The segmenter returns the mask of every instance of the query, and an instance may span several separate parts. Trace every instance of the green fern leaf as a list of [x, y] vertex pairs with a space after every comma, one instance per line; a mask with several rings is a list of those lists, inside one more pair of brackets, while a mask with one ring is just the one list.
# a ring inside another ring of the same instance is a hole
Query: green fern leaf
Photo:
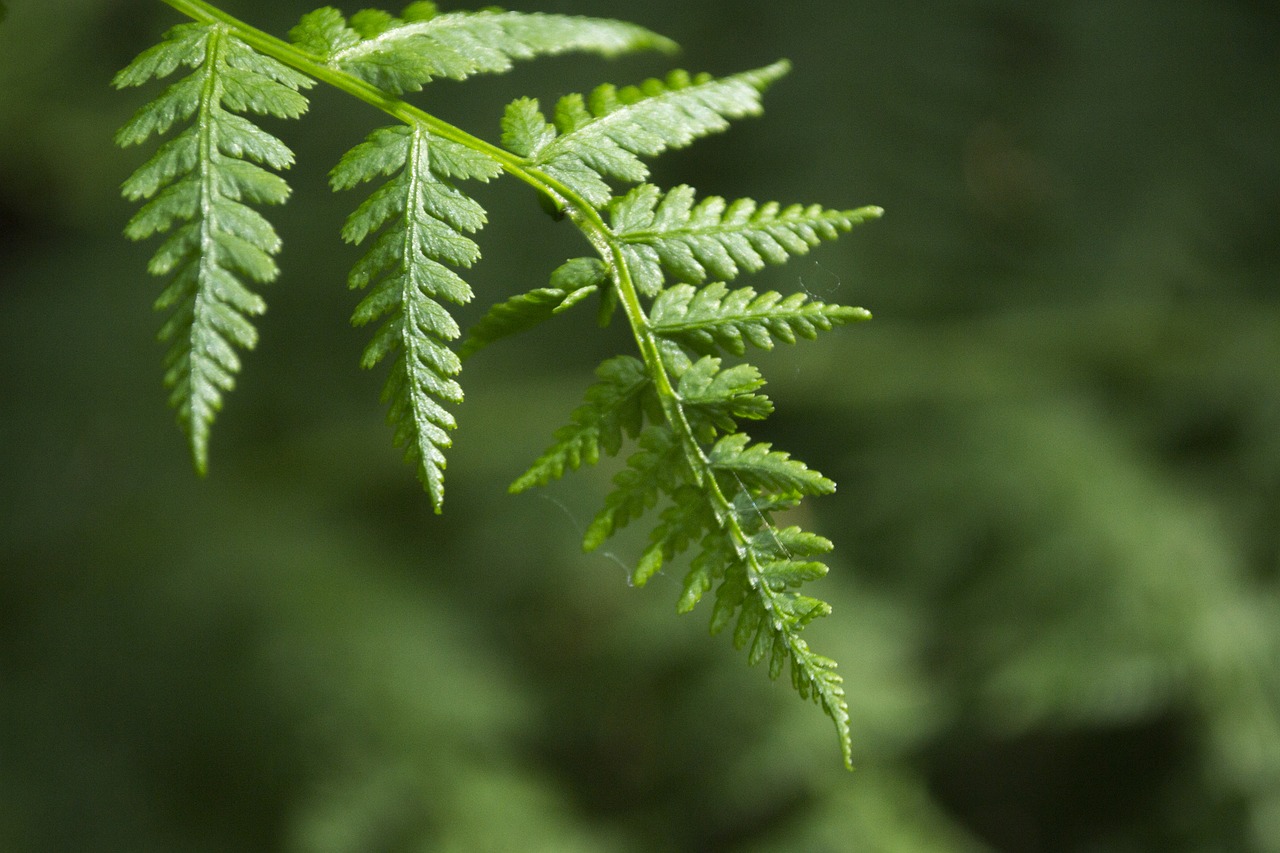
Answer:
[[784, 207], [772, 202], [760, 206], [752, 199], [740, 199], [730, 203], [714, 195], [695, 204], [695, 190], [683, 184], [664, 194], [656, 187], [644, 183], [614, 202], [610, 207], [612, 231], [624, 242], [632, 272], [643, 292], [656, 293], [661, 287], [663, 268], [683, 282], [699, 284], [711, 277], [728, 282], [743, 271], [756, 272], [767, 264], [779, 264], [849, 230], [857, 224], [882, 215], [880, 207], [868, 207], [844, 211], [825, 209], [818, 205]]
[[[769, 678], [778, 678], [789, 663], [792, 685], [803, 698], [813, 698], [835, 723], [845, 765], [852, 767], [852, 749], [848, 710], [842, 683], [833, 661], [812, 651], [800, 634], [814, 620], [831, 614], [828, 603], [787, 589], [827, 574], [827, 567], [820, 562], [795, 559], [829, 551], [831, 542], [795, 528], [774, 529], [765, 511], [755, 508], [761, 530], [740, 550], [724, 542], [705, 548], [699, 560], [695, 560], [680, 603], [690, 609], [715, 580], [721, 577], [711, 618], [711, 633], [718, 633], [733, 625], [732, 639], [736, 648], [748, 648], [748, 663], [755, 664], [769, 658]], [[753, 505], [755, 499], [744, 489], [738, 497]]]
[[791, 493], [807, 495], [829, 494], [835, 492], [835, 483], [784, 452], [770, 450], [771, 444], [763, 442], [748, 446], [749, 437], [742, 433], [735, 433], [721, 438], [707, 455], [711, 468], [738, 480], [745, 489], [770, 494], [784, 494]]
[[779, 632], [780, 641], [775, 647], [776, 663], [771, 660], [770, 675], [775, 678], [780, 673], [785, 661], [789, 659], [793, 686], [802, 698], [812, 698], [835, 723], [845, 768], [853, 769], [852, 740], [849, 713], [841, 676], [836, 672], [837, 666], [835, 661], [811, 651], [805, 641], [797, 636], [789, 643], [787, 635]]
[[792, 559], [784, 559], [761, 565], [761, 574], [766, 583], [777, 592], [790, 587], [797, 587], [807, 582], [825, 577], [829, 570], [826, 564], [816, 561], [803, 561]]
[[558, 135], [548, 139], [547, 123], [534, 102], [524, 102], [518, 109], [524, 131], [516, 137], [535, 165], [550, 176], [565, 183], [598, 208], [608, 203], [614, 196], [605, 178], [634, 182], [645, 180], [649, 172], [639, 157], [653, 157], [668, 149], [683, 147], [704, 136], [727, 129], [729, 120], [759, 114], [761, 93], [789, 70], [789, 64], [782, 60], [770, 66], [718, 79], [704, 73], [693, 78], [685, 71], [672, 71], [664, 80], [650, 79], [639, 85], [619, 88], [606, 84], [595, 89], [587, 99], [575, 93], [560, 99], [555, 110], [554, 129]]
[[653, 330], [661, 336], [678, 341], [700, 353], [722, 351], [739, 356], [743, 355], [748, 343], [763, 349], [771, 349], [776, 339], [792, 344], [799, 338], [814, 339], [819, 331], [828, 330], [837, 325], [869, 319], [871, 315], [865, 309], [811, 301], [807, 293], [795, 293], [785, 297], [773, 291], [760, 294], [748, 287], [730, 291], [723, 283], [716, 282], [699, 289], [685, 283], [668, 288], [658, 295], [650, 309], [650, 320]]
[[[204, 62], [210, 30], [209, 26], [193, 23], [174, 26], [164, 33], [160, 42], [145, 50], [137, 56], [113, 78], [113, 85], [118, 88], [142, 85], [154, 78], [161, 79], [170, 75], [180, 66], [195, 68]], [[189, 115], [195, 110], [194, 106], [185, 114]]]
[[437, 136], [432, 138], [431, 159], [431, 169], [434, 174], [443, 179], [462, 180], [472, 179], [486, 182], [503, 174], [503, 169], [501, 164], [488, 155], [476, 149]]
[[650, 386], [650, 380], [643, 363], [631, 356], [618, 356], [604, 362], [595, 372], [599, 380], [587, 389], [585, 402], [572, 413], [570, 423], [556, 431], [554, 444], [539, 457], [529, 469], [508, 488], [511, 493], [518, 493], [560, 478], [568, 470], [576, 470], [583, 464], [596, 465], [601, 450], [612, 457], [620, 451], [624, 434], [635, 438], [640, 432], [645, 418], [644, 408], [653, 404], [644, 399], [644, 393]]
[[573, 52], [588, 52], [610, 57], [643, 50], [675, 51], [675, 43], [638, 25], [613, 20], [575, 16], [490, 10], [439, 13], [434, 3], [416, 2], [406, 7], [399, 18], [378, 10], [363, 10], [347, 21], [336, 9], [326, 7], [305, 15], [289, 34], [296, 45], [321, 62], [355, 76], [392, 94], [419, 90], [432, 79], [442, 77], [459, 80], [478, 73], [500, 73], [508, 71], [515, 60]]
[[825, 538], [802, 530], [798, 527], [792, 526], [783, 529], [767, 528], [752, 536], [751, 549], [759, 562], [759, 572], [762, 579], [775, 591], [782, 591], [789, 587], [799, 587], [804, 583], [824, 577], [828, 572], [828, 568], [823, 562], [801, 559], [828, 553], [833, 548], [832, 543]]
[[[795, 526], [780, 529], [772, 526], [761, 524], [754, 532], [751, 539], [752, 552], [762, 559], [768, 559], [816, 556], [830, 552], [834, 546], [831, 541], [819, 535], [807, 532]], [[754, 504], [751, 511], [756, 514], [774, 512], [773, 508], [762, 505], [758, 499], [752, 498]]]
[[[676, 390], [691, 419], [705, 419], [708, 425], [723, 432], [735, 432], [737, 419], [762, 420], [773, 412], [773, 404], [767, 397], [753, 393], [766, 383], [757, 369], [749, 364], [736, 365], [724, 370], [720, 369], [721, 359], [705, 355], [680, 376]], [[711, 440], [714, 436], [709, 434], [705, 440]]]
[[683, 614], [691, 612], [707, 592], [711, 590], [716, 580], [723, 576], [723, 570], [732, 557], [734, 549], [731, 541], [717, 530], [704, 538], [700, 552], [693, 558], [683, 583], [682, 592], [676, 607], [677, 613]]
[[387, 175], [392, 176], [357, 207], [344, 225], [343, 238], [356, 245], [377, 232], [368, 253], [354, 266], [348, 281], [353, 289], [370, 289], [352, 314], [355, 326], [382, 321], [362, 356], [362, 366], [370, 368], [391, 356], [391, 366], [383, 393], [397, 446], [403, 446], [438, 512], [442, 509], [445, 450], [452, 445], [448, 433], [457, 423], [444, 404], [461, 404], [463, 390], [453, 378], [461, 371], [460, 359], [445, 344], [459, 336], [458, 326], [440, 302], [463, 304], [472, 298], [470, 286], [446, 265], [469, 267], [479, 258], [478, 246], [463, 234], [476, 232], [486, 221], [484, 209], [433, 170], [433, 150], [438, 141], [420, 124], [379, 129], [345, 155], [329, 175], [333, 189], [345, 189]]
[[514, 296], [491, 307], [484, 317], [472, 327], [458, 349], [458, 356], [464, 360], [476, 352], [494, 342], [530, 329], [550, 319], [566, 301], [569, 293], [553, 286], [534, 289]]
[[540, 110], [537, 99], [525, 97], [517, 99], [507, 106], [502, 121], [502, 144], [510, 151], [526, 158], [536, 158], [556, 137], [556, 129], [545, 117]]
[[170, 346], [165, 358], [165, 384], [189, 442], [197, 471], [207, 471], [210, 428], [242, 365], [236, 350], [254, 348], [258, 333], [248, 318], [263, 313], [266, 304], [245, 282], [267, 283], [279, 275], [273, 256], [280, 250], [280, 240], [270, 223], [247, 203], [279, 204], [290, 195], [286, 182], [261, 166], [284, 170], [293, 163], [293, 154], [283, 143], [236, 112], [294, 118], [306, 110], [307, 100], [297, 91], [313, 81], [268, 57], [262, 56], [218, 26], [189, 24], [172, 28], [158, 44], [143, 52], [113, 79], [116, 87], [137, 86], [185, 66], [195, 69], [141, 109], [116, 133], [117, 144], [128, 147], [169, 131], [177, 122], [195, 118], [190, 127], [166, 142], [122, 185], [122, 194], [134, 201], [147, 200], [125, 227], [126, 236], [138, 240], [169, 232], [148, 266], [151, 274], [173, 277], [156, 302], [156, 310], [171, 311], [158, 336]]
[[529, 329], [568, 309], [599, 289], [607, 279], [607, 268], [598, 258], [574, 258], [552, 272], [549, 288], [537, 288], [494, 305], [476, 325], [470, 329], [459, 349], [459, 356], [464, 359], [493, 342]]
[[669, 427], [665, 425], [656, 425], [645, 428], [639, 439], [640, 448], [629, 457], [626, 467], [613, 477], [614, 488], [606, 497], [604, 506], [589, 525], [584, 535], [583, 548], [587, 551], [595, 550], [608, 538], [653, 507], [662, 493], [674, 492], [680, 476], [679, 443]]
[[[835, 484], [800, 462], [736, 432], [736, 419], [767, 415], [768, 400], [755, 393], [764, 383], [755, 367], [743, 364], [721, 370], [721, 359], [705, 356], [694, 362], [674, 349], [662, 355], [665, 365], [676, 377], [676, 399], [695, 441], [712, 443], [716, 430], [730, 431], [707, 450], [686, 457], [669, 412], [660, 406], [645, 363], [623, 355], [605, 363], [586, 403], [574, 413], [574, 422], [557, 432], [557, 442], [514, 487], [513, 491], [545, 483], [584, 462], [595, 462], [604, 443], [602, 424], [610, 423], [608, 453], [616, 453], [625, 434], [634, 435], [644, 421], [651, 424], [640, 433], [639, 446], [613, 480], [613, 488], [583, 537], [584, 549], [594, 550], [617, 531], [655, 507], [664, 496], [669, 499], [632, 574], [631, 582], [640, 587], [696, 541], [699, 546], [686, 575], [676, 609], [687, 613], [712, 589], [716, 590], [710, 625], [714, 634], [731, 627], [735, 647], [745, 649], [750, 664], [768, 661], [769, 676], [776, 679], [790, 665], [792, 684], [803, 697], [815, 699], [835, 722], [846, 764], [851, 764], [851, 738], [843, 687], [831, 661], [812, 652], [800, 635], [812, 621], [830, 613], [829, 604], [796, 591], [804, 584], [825, 576], [828, 567], [814, 558], [830, 551], [831, 541], [796, 527], [776, 528], [772, 513], [794, 507], [803, 495], [831, 493]], [[688, 461], [700, 457], [719, 485], [713, 488], [696, 476]]]
[[651, 534], [649, 546], [642, 555], [632, 576], [633, 586], [642, 586], [667, 563], [686, 550], [709, 529], [714, 528], [716, 520], [707, 503], [705, 492], [696, 486], [686, 484], [676, 488], [670, 495], [672, 503], [662, 511], [659, 523]]

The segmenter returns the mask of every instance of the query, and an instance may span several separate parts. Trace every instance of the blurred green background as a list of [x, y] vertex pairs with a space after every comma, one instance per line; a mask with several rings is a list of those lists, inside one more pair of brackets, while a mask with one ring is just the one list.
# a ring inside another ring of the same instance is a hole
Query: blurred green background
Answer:
[[[109, 77], [178, 18], [161, 3], [15, 0], [0, 30], [0, 537], [0, 851], [69, 851], [1280, 851], [1280, 6], [1269, 0], [942, 0], [773, 2], [530, 0], [508, 8], [627, 17], [679, 40], [682, 66], [724, 74], [789, 57], [796, 71], [767, 95], [765, 116], [657, 161], [655, 180], [728, 196], [886, 207], [887, 218], [749, 283], [872, 309], [875, 321], [758, 358], [780, 412], [757, 431], [840, 482], [839, 495], [808, 504], [809, 526], [837, 540], [832, 576], [815, 588], [837, 611], [810, 631], [812, 645], [841, 661], [853, 714], [857, 773], [843, 771], [829, 721], [705, 630], [709, 609], [677, 618], [678, 566], [639, 591], [626, 587], [636, 539], [584, 556], [576, 543], [608, 485], [608, 470], [580, 474], [539, 496], [504, 493], [578, 401], [596, 361], [628, 346], [620, 330], [597, 331], [587, 311], [470, 360], [444, 516], [437, 518], [391, 442], [377, 398], [382, 378], [356, 367], [366, 332], [351, 329], [344, 271], [358, 255], [336, 235], [359, 194], [330, 195], [322, 177], [341, 153], [382, 121], [366, 107], [320, 91], [302, 122], [270, 125], [297, 150], [293, 201], [271, 214], [286, 243], [261, 338], [215, 430], [211, 475], [198, 481], [163, 399], [147, 246], [127, 244], [119, 185], [145, 153], [113, 149], [110, 134], [157, 90], [111, 92]], [[491, 213], [467, 319], [585, 250], [568, 225], [552, 223], [522, 186], [502, 182], [476, 190]], [[432, 85], [420, 104], [493, 140], [502, 103], [665, 73], [672, 61], [642, 56], [614, 63], [578, 58], [527, 63], [506, 77]], [[309, 6], [235, 0], [225, 8], [280, 34]]]

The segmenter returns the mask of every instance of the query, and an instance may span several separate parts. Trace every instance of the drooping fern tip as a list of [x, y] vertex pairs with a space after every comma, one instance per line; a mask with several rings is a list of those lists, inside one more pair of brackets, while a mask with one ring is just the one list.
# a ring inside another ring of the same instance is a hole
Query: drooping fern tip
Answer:
[[[346, 281], [359, 294], [351, 322], [373, 329], [360, 363], [384, 371], [382, 396], [393, 437], [440, 512], [464, 357], [589, 302], [603, 325], [622, 315], [637, 349], [608, 359], [546, 451], [510, 486], [513, 493], [546, 484], [605, 456], [625, 455], [625, 464], [584, 536], [584, 549], [595, 549], [624, 526], [651, 517], [649, 540], [632, 573], [636, 586], [687, 557], [677, 610], [687, 612], [712, 591], [711, 630], [727, 631], [752, 664], [767, 660], [771, 679], [787, 671], [799, 695], [815, 700], [835, 722], [845, 764], [852, 756], [848, 711], [835, 663], [810, 649], [801, 631], [831, 607], [799, 590], [827, 573], [828, 539], [772, 521], [806, 496], [832, 493], [835, 482], [741, 429], [775, 409], [747, 349], [792, 343], [871, 316], [863, 309], [729, 284], [738, 277], [807, 252], [881, 213], [879, 208], [838, 209], [698, 195], [690, 185], [664, 189], [650, 183], [647, 159], [727, 129], [732, 120], [760, 114], [762, 94], [790, 68], [785, 61], [723, 78], [674, 70], [662, 78], [561, 96], [548, 112], [535, 98], [517, 97], [504, 111], [496, 144], [440, 119], [405, 98], [436, 79], [508, 72], [516, 61], [576, 51], [610, 57], [641, 50], [673, 51], [674, 42], [635, 24], [599, 18], [496, 10], [442, 11], [433, 3], [413, 2], [398, 15], [368, 8], [348, 17], [328, 6], [306, 14], [284, 40], [253, 28], [203, 0], [164, 0], [191, 20], [172, 28], [115, 77], [117, 88], [179, 75], [116, 134], [121, 147], [163, 139], [122, 187], [124, 196], [141, 204], [124, 231], [133, 240], [162, 237], [147, 270], [167, 280], [155, 307], [166, 314], [159, 336], [167, 345], [163, 378], [198, 471], [206, 471], [212, 425], [258, 337], [252, 321], [267, 308], [259, 288], [278, 279], [281, 240], [260, 208], [285, 202], [291, 190], [280, 173], [294, 165], [292, 150], [253, 121], [257, 115], [296, 120], [309, 108], [305, 91], [318, 83], [344, 91], [387, 115], [391, 122], [359, 139], [328, 173], [335, 192], [368, 187], [339, 233], [360, 250]], [[466, 188], [508, 174], [525, 183], [583, 234], [585, 252], [516, 294], [496, 294], [471, 275], [487, 213]], [[493, 306], [464, 337], [450, 309], [475, 299], [477, 289]]]

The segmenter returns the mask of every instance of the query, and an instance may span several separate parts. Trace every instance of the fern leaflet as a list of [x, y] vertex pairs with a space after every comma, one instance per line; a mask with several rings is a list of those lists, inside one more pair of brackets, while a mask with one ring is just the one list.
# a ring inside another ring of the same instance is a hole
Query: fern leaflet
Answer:
[[861, 308], [835, 305], [810, 300], [806, 293], [795, 293], [785, 297], [773, 291], [758, 295], [750, 286], [732, 291], [717, 281], [699, 290], [688, 284], [677, 285], [663, 291], [654, 301], [649, 314], [652, 327], [657, 334], [675, 340], [699, 353], [722, 351], [738, 356], [744, 355], [747, 343], [763, 349], [772, 349], [775, 338], [793, 344], [798, 338], [813, 339], [817, 333], [845, 323], [869, 319], [870, 313]]
[[664, 194], [657, 187], [644, 183], [610, 205], [612, 231], [622, 240], [632, 272], [642, 293], [654, 294], [661, 288], [664, 269], [681, 281], [699, 285], [709, 276], [728, 282], [742, 271], [756, 272], [768, 264], [779, 264], [851, 229], [855, 225], [883, 214], [878, 206], [845, 211], [825, 209], [818, 205], [782, 207], [774, 201], [760, 206], [753, 199], [739, 199], [729, 203], [714, 195], [695, 204], [695, 190], [683, 184]]
[[567, 262], [552, 273], [549, 287], [536, 288], [494, 305], [469, 331], [459, 350], [459, 356], [464, 359], [493, 342], [529, 329], [572, 307], [600, 289], [607, 279], [607, 267], [596, 258], [575, 258]]
[[290, 149], [237, 112], [295, 118], [305, 111], [308, 101], [298, 92], [313, 81], [271, 58], [258, 53], [221, 26], [190, 23], [172, 28], [160, 43], [142, 53], [113, 79], [117, 87], [136, 86], [185, 66], [195, 69], [141, 109], [117, 132], [116, 143], [125, 147], [168, 132], [177, 122], [192, 119], [191, 126], [163, 144], [124, 184], [121, 192], [132, 201], [148, 199], [128, 223], [125, 234], [136, 240], [172, 231], [151, 259], [149, 272], [173, 277], [154, 305], [171, 313], [158, 335], [170, 345], [165, 362], [165, 383], [189, 441], [195, 466], [202, 474], [207, 468], [210, 427], [242, 364], [235, 348], [252, 349], [258, 334], [248, 318], [264, 312], [266, 303], [245, 282], [267, 283], [279, 275], [273, 258], [281, 243], [270, 222], [246, 203], [277, 204], [286, 200], [290, 191], [284, 181], [261, 166], [284, 170], [294, 162]]
[[576, 470], [583, 464], [597, 464], [601, 448], [609, 455], [616, 455], [621, 448], [624, 434], [634, 438], [639, 434], [644, 420], [645, 391], [649, 389], [650, 379], [643, 363], [631, 356], [618, 356], [604, 362], [596, 371], [598, 381], [587, 390], [585, 403], [572, 412], [570, 423], [556, 431], [554, 444], [522, 475], [508, 488], [511, 493], [518, 493], [537, 485], [544, 485], [563, 476], [566, 470]]
[[691, 609], [704, 592], [718, 582], [711, 620], [712, 633], [718, 633], [733, 625], [732, 638], [735, 648], [748, 648], [748, 661], [753, 664], [769, 658], [769, 676], [776, 679], [789, 664], [793, 687], [805, 698], [813, 698], [835, 723], [846, 765], [852, 765], [851, 735], [843, 685], [833, 660], [813, 652], [800, 634], [809, 623], [830, 613], [829, 604], [792, 591], [788, 588], [826, 575], [826, 564], [797, 558], [820, 555], [830, 550], [831, 542], [793, 527], [779, 530], [773, 523], [771, 506], [785, 508], [798, 500], [798, 492], [770, 495], [768, 489], [758, 490], [738, 480], [738, 489], [732, 493], [733, 512], [719, 516], [721, 536], [713, 532], [704, 541], [702, 553], [692, 563], [680, 604], [683, 610]]
[[[446, 265], [469, 267], [480, 257], [477, 245], [463, 234], [480, 230], [487, 217], [479, 204], [456, 189], [432, 167], [432, 152], [437, 145], [446, 150], [451, 143], [433, 138], [423, 125], [384, 127], [350, 150], [330, 173], [333, 189], [347, 189], [387, 174], [393, 175], [350, 214], [343, 231], [344, 240], [357, 244], [381, 229], [366, 255], [354, 266], [348, 281], [353, 289], [370, 288], [351, 318], [356, 326], [382, 320], [362, 358], [362, 367], [371, 368], [391, 355], [392, 362], [383, 393], [397, 446], [403, 446], [438, 513], [442, 508], [445, 456], [456, 421], [444, 404], [460, 404], [464, 394], [454, 378], [461, 370], [459, 358], [445, 343], [459, 336], [459, 328], [439, 300], [463, 305], [473, 297], [469, 285]], [[492, 169], [464, 170], [461, 177], [489, 178]], [[457, 169], [457, 157], [449, 165]]]
[[433, 78], [443, 77], [458, 80], [480, 73], [500, 73], [510, 70], [513, 61], [577, 51], [597, 53], [609, 57], [650, 48], [670, 53], [676, 49], [675, 43], [640, 26], [619, 21], [563, 15], [486, 10], [439, 13], [434, 2], [415, 2], [406, 7], [399, 19], [379, 10], [367, 9], [354, 14], [348, 22], [335, 8], [324, 7], [306, 15], [289, 34], [296, 44], [319, 61], [353, 75], [391, 94], [416, 91]]
[[789, 63], [781, 61], [762, 68], [719, 79], [707, 74], [692, 76], [684, 71], [672, 71], [664, 80], [650, 79], [638, 86], [616, 87], [608, 84], [598, 87], [586, 98], [578, 94], [565, 95], [557, 103], [553, 124], [548, 122], [533, 99], [519, 99], [509, 106], [503, 123], [505, 145], [597, 207], [607, 205], [614, 196], [604, 178], [610, 177], [631, 183], [645, 180], [649, 171], [639, 158], [654, 156], [668, 149], [684, 147], [701, 137], [727, 129], [728, 120], [761, 113], [760, 94], [789, 70]]
[[661, 494], [673, 491], [681, 479], [678, 438], [667, 424], [654, 424], [642, 432], [638, 441], [639, 449], [631, 454], [627, 461], [627, 466], [613, 478], [614, 488], [606, 497], [604, 506], [588, 526], [583, 539], [584, 550], [593, 551], [609, 537], [642, 515], [656, 504]]
[[773, 412], [773, 404], [766, 396], [753, 393], [766, 383], [756, 367], [743, 363], [721, 371], [719, 358], [704, 356], [682, 373], [675, 392], [685, 408], [691, 425], [699, 436], [709, 440], [714, 439], [715, 431], [730, 432], [736, 431], [738, 419], [762, 420]]
[[834, 483], [783, 452], [770, 450], [771, 445], [767, 443], [748, 445], [748, 437], [742, 433], [735, 433], [719, 440], [707, 456], [711, 470], [728, 475], [753, 494], [802, 495], [816, 495], [829, 494], [835, 491]]

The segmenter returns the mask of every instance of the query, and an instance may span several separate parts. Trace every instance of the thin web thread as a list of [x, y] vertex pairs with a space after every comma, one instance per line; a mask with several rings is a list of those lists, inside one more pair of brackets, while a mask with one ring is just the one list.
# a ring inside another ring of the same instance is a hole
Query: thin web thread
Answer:
[[779, 538], [776, 533], [776, 527], [760, 508], [739, 475], [733, 471], [733, 476], [745, 498], [760, 519], [763, 529], [767, 530], [780, 554], [790, 561], [794, 556]]
[[[560, 500], [544, 493], [540, 493], [539, 497], [559, 508], [568, 519], [575, 530], [579, 543], [584, 538], [586, 529], [576, 514]], [[617, 565], [623, 571], [624, 577], [628, 586], [634, 586], [632, 578], [632, 571], [614, 552], [608, 550], [598, 552], [598, 556]]]
[[800, 288], [812, 299], [819, 301], [824, 301], [837, 291], [841, 289], [843, 285], [842, 279], [838, 273], [829, 270], [821, 265], [818, 261], [814, 260], [811, 264], [826, 277], [835, 282], [822, 289], [826, 291], [826, 295], [821, 295], [807, 285], [803, 276], [797, 276]]

